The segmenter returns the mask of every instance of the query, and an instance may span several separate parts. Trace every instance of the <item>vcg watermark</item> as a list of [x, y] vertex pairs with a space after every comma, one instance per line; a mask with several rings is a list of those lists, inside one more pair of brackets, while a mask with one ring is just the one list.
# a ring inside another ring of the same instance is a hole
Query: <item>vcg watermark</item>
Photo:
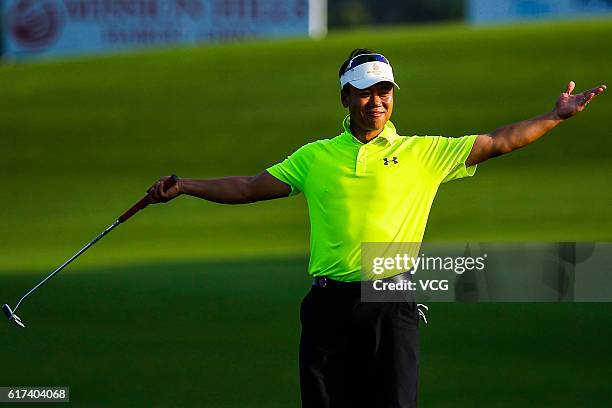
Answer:
[[382, 243], [362, 243], [362, 301], [369, 302], [392, 301], [461, 302], [523, 302], [612, 301], [612, 243]]

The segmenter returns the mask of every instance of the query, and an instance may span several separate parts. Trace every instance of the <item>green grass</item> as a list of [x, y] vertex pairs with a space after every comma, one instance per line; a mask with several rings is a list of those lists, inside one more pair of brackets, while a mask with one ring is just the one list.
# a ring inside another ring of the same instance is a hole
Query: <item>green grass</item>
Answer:
[[[612, 38], [612, 21], [473, 28], [457, 25], [339, 32], [322, 41], [296, 40], [255, 42], [36, 63], [0, 66], [0, 132], [2, 143], [0, 206], [0, 303], [9, 302], [104, 229], [140, 196], [157, 177], [174, 172], [187, 178], [258, 173], [305, 143], [338, 134], [344, 112], [338, 100], [337, 68], [351, 49], [366, 46], [384, 52], [393, 62], [399, 84], [393, 120], [401, 134], [461, 135], [481, 132], [548, 111], [569, 80], [575, 80], [580, 90], [609, 80], [612, 64], [608, 38]], [[1, 323], [0, 385], [70, 385], [75, 406], [297, 407], [298, 303], [309, 286], [305, 271], [308, 242], [307, 208], [302, 197], [241, 206], [224, 206], [183, 197], [167, 205], [150, 207], [116, 230], [23, 306], [19, 312], [30, 327], [22, 332]], [[611, 306], [607, 304], [486, 304], [472, 305], [434, 304], [430, 313], [431, 325], [422, 330], [422, 402], [425, 407], [603, 406], [609, 403]], [[481, 165], [476, 177], [442, 186], [432, 211], [425, 239], [432, 241], [600, 241], [612, 239], [610, 138], [612, 99], [605, 93], [582, 113], [531, 147]]]
[[[0, 67], [0, 124], [2, 131], [4, 185], [0, 193], [3, 222], [1, 271], [48, 268], [97, 234], [135, 200], [160, 176], [174, 172], [185, 177], [209, 177], [258, 173], [308, 141], [337, 135], [344, 112], [338, 101], [337, 68], [350, 49], [365, 45], [386, 53], [393, 62], [401, 89], [397, 94], [393, 120], [402, 134], [460, 135], [487, 131], [506, 123], [534, 116], [549, 110], [570, 78], [582, 89], [605, 82], [612, 70], [612, 55], [605, 39], [612, 36], [612, 23], [608, 20], [585, 23], [564, 23], [472, 29], [460, 25], [342, 32], [322, 41], [294, 40], [247, 43]], [[612, 194], [606, 186], [612, 166], [610, 129], [612, 98], [604, 94], [583, 113], [531, 147], [482, 165], [476, 178], [443, 186], [433, 208], [427, 234], [428, 240], [602, 240], [612, 238], [612, 218], [607, 215]], [[208, 204], [187, 198], [141, 214], [81, 262], [92, 267], [103, 262], [148, 262], [156, 260], [295, 255], [307, 254], [307, 210], [302, 198], [237, 207]]]
[[[244, 408], [292, 407], [300, 405], [297, 361], [299, 334], [299, 302], [310, 285], [304, 274], [307, 260], [286, 258], [274, 261], [173, 263], [82, 270], [62, 276], [26, 303], [19, 313], [29, 328], [20, 331], [2, 322], [0, 332], [2, 340], [0, 380], [1, 385], [70, 385], [73, 406], [190, 406]], [[584, 304], [456, 304], [430, 303], [429, 324], [421, 329], [421, 399], [423, 407], [543, 407], [606, 406], [610, 400], [609, 342], [612, 335], [610, 305]], [[32, 276], [14, 276], [0, 287], [2, 300], [32, 284]]]

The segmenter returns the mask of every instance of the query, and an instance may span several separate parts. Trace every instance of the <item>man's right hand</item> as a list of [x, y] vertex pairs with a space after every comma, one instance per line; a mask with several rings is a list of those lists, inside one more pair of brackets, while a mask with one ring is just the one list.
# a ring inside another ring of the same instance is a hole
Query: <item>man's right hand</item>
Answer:
[[182, 194], [181, 187], [181, 182], [180, 178], [174, 185], [172, 185], [169, 189], [164, 191], [163, 186], [165, 181], [171, 178], [171, 176], [166, 176], [161, 178], [150, 187], [147, 191], [149, 198], [151, 204], [164, 203], [169, 201]]

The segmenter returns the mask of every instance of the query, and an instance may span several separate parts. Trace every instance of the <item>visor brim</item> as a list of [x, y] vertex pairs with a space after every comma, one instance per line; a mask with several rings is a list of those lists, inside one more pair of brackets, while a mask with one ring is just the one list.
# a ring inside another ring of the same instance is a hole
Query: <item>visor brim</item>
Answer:
[[378, 83], [383, 82], [387, 82], [391, 83], [398, 89], [400, 89], [399, 85], [397, 85], [393, 79], [389, 78], [373, 77], [368, 77], [370, 78], [365, 78], [349, 82], [347, 83], [354, 87], [361, 90], [368, 88]]

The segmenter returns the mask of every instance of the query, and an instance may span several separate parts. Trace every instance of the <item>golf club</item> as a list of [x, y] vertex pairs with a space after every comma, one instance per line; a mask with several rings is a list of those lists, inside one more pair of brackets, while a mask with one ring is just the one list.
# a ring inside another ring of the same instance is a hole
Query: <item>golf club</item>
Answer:
[[[134, 214], [148, 206], [151, 203], [148, 195], [146, 195], [123, 214], [113, 223], [94, 239], [86, 245], [40, 282], [21, 297], [13, 310], [8, 304], [3, 304], [2, 309], [7, 318], [18, 327], [25, 328], [25, 325], [17, 315], [15, 314], [23, 301], [37, 290], [74, 260], [117, 226], [131, 218]], [[174, 174], [164, 182], [163, 189], [167, 190], [171, 187], [178, 181], [178, 177]]]

